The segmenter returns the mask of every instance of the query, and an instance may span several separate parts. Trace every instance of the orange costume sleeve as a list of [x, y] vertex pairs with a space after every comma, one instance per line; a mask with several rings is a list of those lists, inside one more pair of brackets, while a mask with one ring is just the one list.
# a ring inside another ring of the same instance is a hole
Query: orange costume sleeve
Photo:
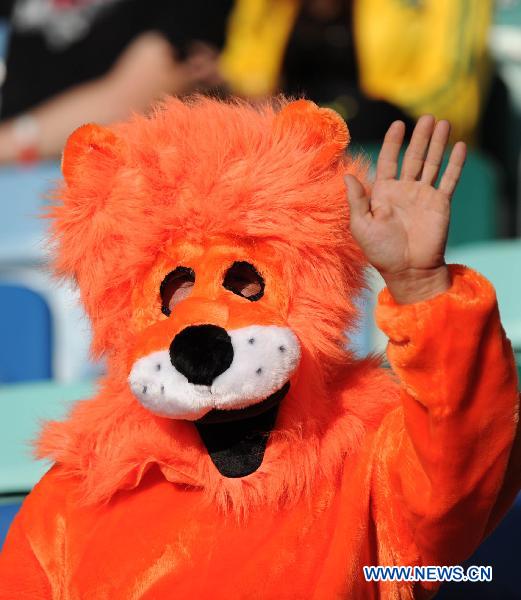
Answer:
[[514, 499], [521, 482], [520, 443], [515, 441], [518, 422], [518, 382], [512, 349], [501, 325], [494, 289], [481, 275], [463, 267], [451, 266], [452, 286], [449, 291], [428, 301], [406, 306], [397, 305], [386, 289], [381, 293], [377, 314], [378, 325], [389, 337], [388, 358], [401, 383], [402, 407], [386, 416], [378, 432], [376, 443], [378, 455], [374, 471], [374, 515], [379, 543], [377, 562], [381, 564], [454, 564], [468, 558], [494, 526]]
[[337, 482], [318, 482], [310, 497], [285, 510], [263, 509], [249, 515], [247, 525], [222, 518], [212, 506], [198, 507], [198, 492], [171, 484], [159, 474], [105, 506], [80, 509], [74, 499], [75, 480], [59, 478], [59, 467], [52, 469], [26, 501], [9, 533], [0, 562], [0, 599], [103, 598], [235, 598], [298, 599], [427, 597], [433, 588], [407, 583], [365, 583], [361, 567], [366, 564], [399, 565], [455, 564], [468, 557], [512, 502], [521, 480], [519, 443], [515, 444], [518, 403], [517, 378], [511, 348], [501, 327], [494, 291], [486, 279], [463, 267], [451, 267], [453, 282], [451, 289], [436, 298], [413, 305], [396, 305], [386, 290], [381, 295], [376, 318], [390, 338], [388, 357], [402, 384], [402, 404], [388, 413], [374, 433], [369, 429], [360, 449], [346, 458], [343, 473]]

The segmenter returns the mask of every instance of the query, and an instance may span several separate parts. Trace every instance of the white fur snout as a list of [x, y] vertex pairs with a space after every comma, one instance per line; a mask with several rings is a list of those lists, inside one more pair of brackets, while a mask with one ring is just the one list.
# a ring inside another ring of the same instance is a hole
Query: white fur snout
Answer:
[[132, 391], [140, 403], [146, 408], [157, 415], [178, 419], [197, 420], [213, 409], [239, 409], [258, 403], [277, 391], [287, 382], [298, 366], [300, 358], [300, 345], [296, 336], [289, 328], [253, 325], [245, 328], [229, 331], [234, 354], [232, 363], [228, 369], [215, 378], [211, 386], [191, 384], [171, 363], [168, 349], [158, 351], [137, 360], [132, 367], [128, 380]]

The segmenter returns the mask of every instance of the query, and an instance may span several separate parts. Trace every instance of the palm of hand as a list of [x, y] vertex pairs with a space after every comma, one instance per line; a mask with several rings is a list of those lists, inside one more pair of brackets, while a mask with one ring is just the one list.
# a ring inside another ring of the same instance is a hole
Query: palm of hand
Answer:
[[443, 264], [445, 247], [450, 216], [450, 199], [442, 192], [420, 182], [412, 181], [383, 180], [375, 183], [372, 193], [371, 204], [372, 219], [362, 222], [356, 229], [356, 237], [369, 262], [381, 272], [396, 273], [405, 269], [431, 269]]
[[450, 218], [450, 201], [462, 170], [465, 158], [465, 145], [461, 142], [455, 145], [447, 167], [438, 188], [434, 186], [448, 140], [450, 127], [447, 121], [435, 122], [432, 116], [424, 116], [419, 120], [404, 158], [400, 179], [397, 179], [398, 157], [404, 134], [404, 125], [400, 122], [393, 123], [386, 135], [378, 161], [376, 179], [369, 197], [359, 182], [352, 175], [346, 178], [351, 215], [351, 229], [354, 237], [370, 262], [384, 277], [413, 272], [425, 273], [444, 265], [444, 254]]

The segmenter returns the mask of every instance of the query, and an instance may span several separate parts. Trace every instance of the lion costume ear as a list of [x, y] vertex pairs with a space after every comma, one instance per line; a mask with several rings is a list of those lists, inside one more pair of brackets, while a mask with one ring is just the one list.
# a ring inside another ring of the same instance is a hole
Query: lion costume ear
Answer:
[[57, 190], [60, 201], [51, 207], [48, 216], [52, 219], [51, 232], [57, 243], [56, 269], [61, 275], [73, 276], [82, 281], [86, 273], [92, 278], [93, 273], [99, 281], [111, 268], [107, 261], [109, 257], [105, 250], [117, 234], [121, 223], [120, 201], [111, 201], [115, 189], [114, 185], [118, 172], [125, 165], [123, 144], [114, 132], [98, 125], [89, 124], [81, 127], [73, 132], [68, 139], [62, 157], [62, 169], [65, 185]]
[[350, 135], [347, 125], [338, 113], [328, 108], [321, 108], [311, 101], [302, 99], [286, 104], [274, 118], [274, 133], [280, 137], [293, 136], [299, 138], [304, 149], [317, 150], [317, 162], [324, 166], [328, 166], [337, 161], [342, 157], [350, 141]]
[[63, 153], [61, 166], [63, 175], [67, 184], [72, 187], [80, 178], [86, 178], [89, 173], [106, 172], [113, 169], [122, 163], [119, 140], [111, 130], [95, 124], [88, 124], [82, 126], [74, 131], [67, 140]]

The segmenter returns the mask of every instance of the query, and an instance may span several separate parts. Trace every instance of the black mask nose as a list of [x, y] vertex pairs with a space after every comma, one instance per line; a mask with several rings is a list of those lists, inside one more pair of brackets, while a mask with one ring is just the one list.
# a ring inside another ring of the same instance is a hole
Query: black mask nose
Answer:
[[214, 325], [207, 324], [203, 325], [191, 326], [184, 329], [176, 335], [171, 344], [169, 350], [171, 363], [177, 370], [185, 376], [190, 383], [210, 386], [216, 377], [228, 369], [232, 363], [234, 354], [231, 339], [225, 329]]

